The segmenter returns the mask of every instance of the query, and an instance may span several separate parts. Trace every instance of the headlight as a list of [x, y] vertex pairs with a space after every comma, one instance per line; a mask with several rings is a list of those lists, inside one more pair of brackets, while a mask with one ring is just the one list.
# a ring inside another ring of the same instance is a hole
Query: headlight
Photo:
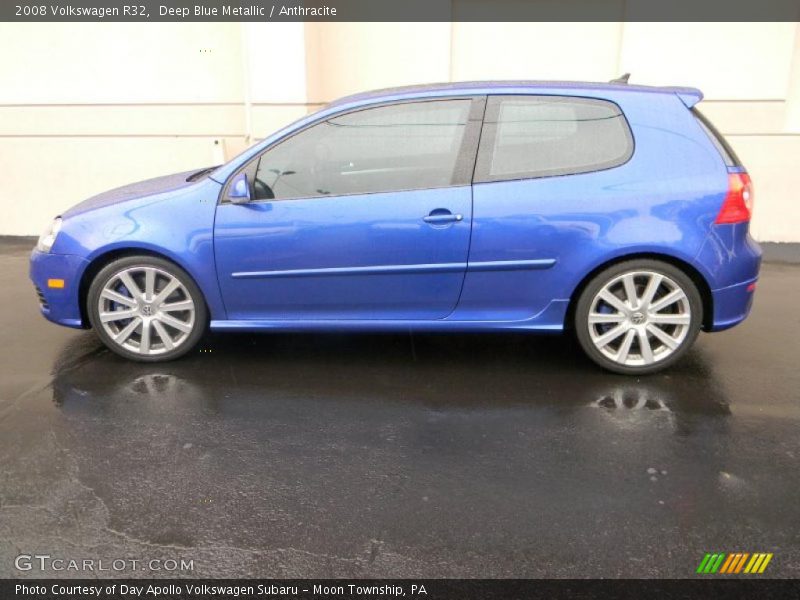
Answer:
[[62, 222], [62, 218], [58, 217], [51, 222], [47, 228], [41, 235], [37, 243], [37, 249], [41, 252], [49, 253], [56, 239], [57, 235], [60, 230]]

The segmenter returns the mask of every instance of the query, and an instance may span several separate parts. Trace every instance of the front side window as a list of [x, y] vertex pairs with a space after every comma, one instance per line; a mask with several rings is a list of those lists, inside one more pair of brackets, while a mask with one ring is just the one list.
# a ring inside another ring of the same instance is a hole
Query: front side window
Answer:
[[258, 160], [253, 184], [255, 200], [305, 198], [433, 188], [469, 182], [459, 182], [459, 155], [470, 111], [471, 99], [450, 100], [407, 103], [371, 108], [345, 114], [317, 124], [294, 135], [268, 150]]
[[629, 159], [633, 151], [633, 140], [627, 121], [617, 105], [607, 101], [573, 97], [549, 96], [496, 96], [489, 99], [476, 169], [476, 181], [492, 181], [584, 173], [618, 166]]

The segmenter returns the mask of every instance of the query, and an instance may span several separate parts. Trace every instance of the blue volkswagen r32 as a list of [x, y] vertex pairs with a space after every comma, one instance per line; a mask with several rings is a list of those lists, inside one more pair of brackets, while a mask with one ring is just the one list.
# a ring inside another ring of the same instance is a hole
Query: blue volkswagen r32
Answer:
[[390, 89], [346, 97], [274, 134], [221, 167], [158, 178], [107, 192], [66, 210], [45, 231], [31, 257], [30, 271], [45, 318], [64, 326], [93, 328], [110, 349], [133, 360], [170, 360], [190, 351], [206, 330], [360, 331], [371, 330], [573, 332], [590, 358], [611, 371], [640, 374], [664, 368], [681, 358], [701, 330], [717, 331], [740, 323], [750, 310], [762, 253], [748, 233], [753, 198], [750, 179], [733, 150], [696, 108], [703, 96], [697, 89], [635, 86], [621, 83], [477, 82]]

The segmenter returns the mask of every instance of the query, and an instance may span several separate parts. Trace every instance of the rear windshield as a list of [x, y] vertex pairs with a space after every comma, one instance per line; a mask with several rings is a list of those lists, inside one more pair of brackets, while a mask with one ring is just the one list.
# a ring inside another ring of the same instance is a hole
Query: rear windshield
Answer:
[[691, 110], [695, 117], [723, 158], [727, 167], [741, 167], [742, 165], [740, 160], [732, 148], [722, 135], [706, 117], [694, 106]]

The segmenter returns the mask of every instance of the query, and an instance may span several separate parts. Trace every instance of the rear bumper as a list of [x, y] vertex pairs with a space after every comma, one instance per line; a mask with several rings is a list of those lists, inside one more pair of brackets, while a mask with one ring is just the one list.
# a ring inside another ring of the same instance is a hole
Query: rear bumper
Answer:
[[748, 315], [751, 309], [757, 280], [757, 277], [725, 288], [712, 291], [714, 311], [713, 325], [710, 331], [721, 331], [734, 326], [743, 321]]
[[730, 328], [744, 320], [748, 315], [752, 306], [755, 287], [759, 274], [762, 257], [762, 250], [756, 241], [749, 235], [747, 223], [714, 225], [696, 260], [711, 287], [713, 311], [708, 331], [718, 331]]
[[[31, 255], [30, 261], [29, 276], [37, 290], [39, 297], [40, 310], [43, 316], [54, 323], [75, 328], [84, 328], [84, 324], [81, 315], [79, 299], [80, 278], [88, 262], [79, 256], [44, 253], [34, 250]], [[50, 287], [47, 282], [52, 279], [64, 280], [64, 288]]]

